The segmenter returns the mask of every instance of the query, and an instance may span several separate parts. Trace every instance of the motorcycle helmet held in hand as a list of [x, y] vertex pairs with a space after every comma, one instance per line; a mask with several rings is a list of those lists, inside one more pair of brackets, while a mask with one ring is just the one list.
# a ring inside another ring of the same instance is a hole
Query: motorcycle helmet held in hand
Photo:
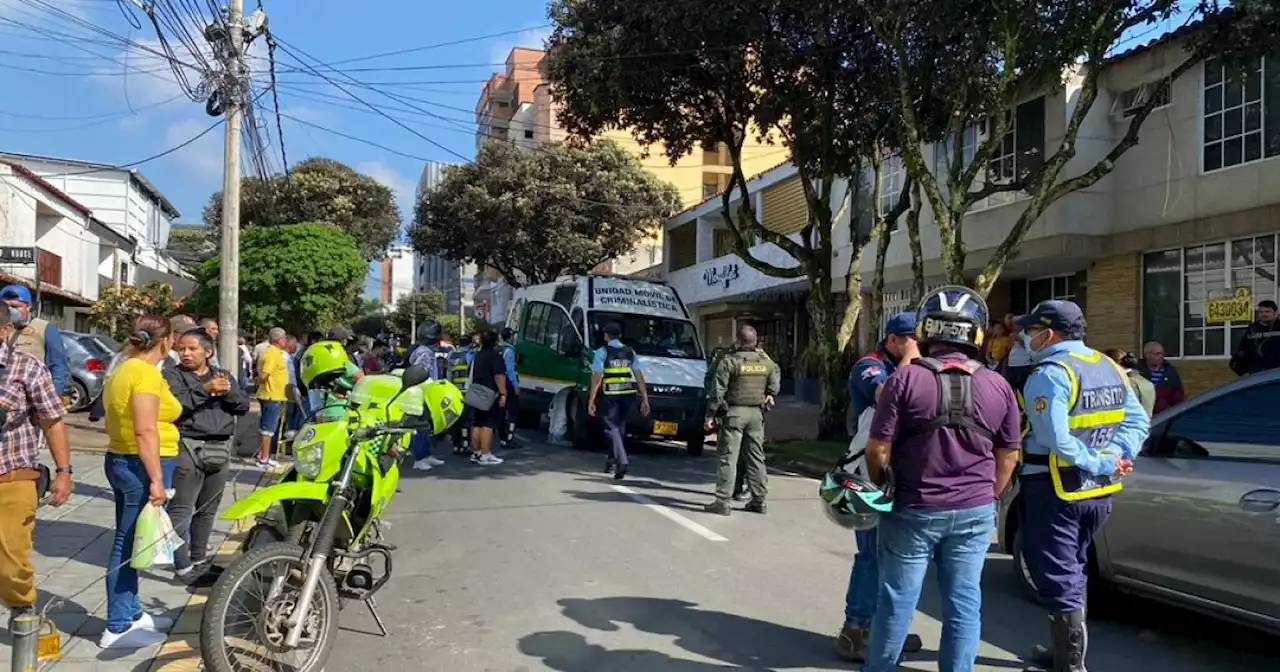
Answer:
[[973, 290], [960, 286], [943, 286], [925, 295], [918, 309], [916, 332], [918, 341], [921, 345], [936, 344], [949, 344], [974, 351], [979, 351], [983, 345], [986, 327], [989, 323], [989, 310], [983, 298]]
[[871, 529], [877, 525], [881, 514], [891, 512], [893, 503], [886, 489], [876, 485], [863, 475], [841, 471], [832, 471], [825, 475], [820, 485], [819, 494], [822, 500], [822, 508], [828, 519], [843, 528], [859, 531]]

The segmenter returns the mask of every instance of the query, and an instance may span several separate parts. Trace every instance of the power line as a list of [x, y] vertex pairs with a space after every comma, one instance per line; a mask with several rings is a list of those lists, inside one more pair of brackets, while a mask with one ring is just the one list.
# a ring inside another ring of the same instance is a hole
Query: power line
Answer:
[[554, 24], [547, 24], [539, 26], [506, 31], [434, 44], [427, 45], [371, 55], [334, 61], [324, 64], [329, 67], [351, 63], [373, 60], [388, 57], [420, 52], [507, 36], [535, 31], [551, 27]]
[[62, 116], [42, 114], [24, 114], [0, 109], [0, 115], [9, 116], [17, 118], [56, 121], [112, 120], [133, 115], [139, 112], [165, 105], [184, 97], [180, 94], [166, 100], [127, 110], [94, 115], [68, 116]]
[[310, 128], [318, 130], [356, 142], [374, 147], [379, 149], [405, 158], [427, 162], [433, 161], [427, 158], [399, 151], [373, 141], [361, 138], [295, 117], [286, 113], [281, 113], [281, 117]]
[[85, 170], [41, 174], [41, 177], [64, 177], [91, 174], [112, 171], [127, 171], [132, 168], [170, 155], [192, 144], [223, 124], [224, 120], [220, 119], [194, 136], [177, 145], [156, 154], [131, 162], [119, 164], [101, 164], [101, 167]]

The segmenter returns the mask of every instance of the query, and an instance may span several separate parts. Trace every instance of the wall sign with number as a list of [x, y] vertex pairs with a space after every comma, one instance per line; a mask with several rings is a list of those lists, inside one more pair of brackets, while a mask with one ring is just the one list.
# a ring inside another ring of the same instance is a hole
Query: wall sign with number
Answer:
[[1253, 305], [1250, 288], [1236, 288], [1233, 297], [1206, 301], [1206, 321], [1211, 324], [1220, 324], [1228, 322], [1239, 322], [1248, 323], [1253, 321]]

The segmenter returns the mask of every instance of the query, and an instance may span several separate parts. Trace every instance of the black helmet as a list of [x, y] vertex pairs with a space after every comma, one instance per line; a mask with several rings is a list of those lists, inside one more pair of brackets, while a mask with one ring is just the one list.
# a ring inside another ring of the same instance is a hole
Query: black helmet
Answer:
[[976, 353], [982, 346], [989, 317], [988, 307], [981, 296], [969, 288], [958, 286], [944, 286], [931, 292], [924, 297], [918, 309], [916, 331], [918, 341], [923, 345], [942, 343], [960, 346]]
[[421, 341], [438, 341], [442, 335], [442, 328], [440, 324], [434, 320], [426, 320], [417, 327], [417, 338]]

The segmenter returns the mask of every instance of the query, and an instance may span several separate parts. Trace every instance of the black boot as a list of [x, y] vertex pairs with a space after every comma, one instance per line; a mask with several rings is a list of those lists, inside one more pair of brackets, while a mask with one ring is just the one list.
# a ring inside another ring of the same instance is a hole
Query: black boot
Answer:
[[1085, 662], [1088, 640], [1085, 612], [1081, 609], [1070, 612], [1050, 615], [1051, 647], [1038, 646], [1034, 647], [1026, 670], [1041, 672], [1086, 672]]

